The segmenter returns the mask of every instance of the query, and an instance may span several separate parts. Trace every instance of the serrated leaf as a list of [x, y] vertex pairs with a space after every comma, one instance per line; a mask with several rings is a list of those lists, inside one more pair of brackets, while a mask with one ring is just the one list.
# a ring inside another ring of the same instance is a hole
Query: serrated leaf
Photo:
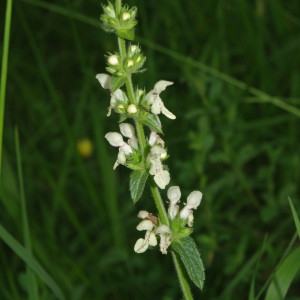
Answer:
[[135, 203], [139, 200], [142, 195], [149, 173], [147, 171], [143, 170], [137, 170], [133, 172], [132, 171], [130, 178], [130, 191], [133, 202]]
[[147, 125], [151, 130], [160, 133], [162, 133], [161, 123], [157, 115], [149, 113], [149, 114], [141, 119], [140, 120], [143, 124]]
[[202, 290], [203, 288], [205, 277], [204, 269], [201, 257], [196, 245], [194, 241], [191, 237], [184, 237], [173, 242], [172, 247], [175, 252], [179, 254], [180, 258], [183, 263], [190, 278], [194, 283], [198, 287]]
[[123, 77], [113, 76], [111, 82], [111, 92], [115, 92], [118, 89], [125, 83], [126, 79], [126, 77]]
[[266, 295], [265, 300], [279, 300], [284, 299], [289, 287], [296, 275], [300, 268], [300, 248], [297, 248], [284, 260], [277, 270], [271, 283], [269, 287]]
[[122, 38], [132, 41], [134, 40], [134, 30], [132, 29], [126, 29], [124, 30], [117, 30], [116, 32], [119, 37]]

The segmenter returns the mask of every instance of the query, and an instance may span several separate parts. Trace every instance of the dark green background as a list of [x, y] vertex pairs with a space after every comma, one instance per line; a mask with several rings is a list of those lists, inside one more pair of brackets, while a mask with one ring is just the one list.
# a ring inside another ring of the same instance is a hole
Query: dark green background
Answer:
[[[276, 267], [295, 231], [288, 201], [290, 196], [299, 212], [300, 155], [299, 150], [299, 115], [285, 110], [256, 96], [246, 87], [254, 87], [296, 108], [300, 106], [300, 1], [266, 0], [248, 1], [230, 0], [194, 0], [182, 1], [154, 0], [150, 1], [127, 1], [138, 7], [138, 26], [135, 36], [147, 58], [146, 64], [147, 72], [133, 77], [134, 85], [150, 90], [159, 79], [174, 81], [173, 85], [161, 94], [165, 104], [178, 118], [174, 121], [162, 117], [164, 137], [170, 156], [167, 162], [171, 172], [171, 184], [181, 186], [183, 203], [190, 191], [198, 189], [204, 193], [202, 204], [195, 213], [195, 228], [193, 236], [203, 257], [207, 279], [202, 293], [193, 288], [195, 299], [247, 299], [256, 263], [254, 257], [267, 239], [256, 277], [257, 292], [261, 288]], [[118, 131], [117, 116], [106, 117], [109, 97], [96, 80], [95, 75], [106, 71], [104, 55], [117, 49], [115, 35], [103, 33], [98, 23], [101, 7], [101, 1], [58, 1], [44, 2], [15, 0], [13, 10], [5, 116], [3, 181], [0, 206], [2, 225], [23, 243], [14, 136], [15, 125], [19, 129], [26, 198], [34, 254], [63, 290], [68, 299], [181, 299], [180, 290], [170, 256], [162, 256], [157, 249], [138, 255], [133, 250], [134, 243], [141, 233], [136, 230], [138, 210], [145, 209], [155, 213], [155, 208], [148, 188], [136, 206], [132, 204], [129, 193], [129, 172], [122, 165], [113, 173], [112, 168], [118, 151], [109, 146], [103, 137], [107, 131]], [[0, 299], [26, 299], [24, 276], [25, 265], [4, 243], [0, 243]], [[92, 141], [94, 148], [92, 156], [85, 160], [78, 154], [76, 146], [78, 140], [86, 137]], [[55, 299], [43, 283], [39, 281], [41, 299]], [[300, 299], [296, 280], [286, 299]], [[1, 35], [4, 25], [5, 1], [0, 2]], [[237, 79], [247, 88], [236, 87], [235, 82], [222, 73]], [[207, 72], [202, 65], [212, 67]], [[161, 194], [166, 200], [166, 190]], [[82, 15], [88, 19], [78, 19]]]

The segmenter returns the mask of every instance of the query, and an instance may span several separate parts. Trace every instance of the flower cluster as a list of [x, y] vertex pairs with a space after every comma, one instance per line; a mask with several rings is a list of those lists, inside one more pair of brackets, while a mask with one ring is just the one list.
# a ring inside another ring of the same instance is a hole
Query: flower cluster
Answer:
[[138, 217], [143, 220], [138, 224], [137, 229], [139, 231], [146, 231], [145, 238], [139, 238], [135, 244], [134, 249], [135, 253], [143, 253], [151, 246], [153, 247], [157, 245], [157, 239], [156, 235], [160, 236], [160, 250], [163, 254], [167, 254], [167, 250], [171, 243], [171, 239], [172, 235], [170, 228], [168, 226], [164, 225], [157, 226], [158, 221], [156, 217], [146, 211], [139, 211]]
[[167, 250], [173, 240], [177, 238], [183, 237], [191, 233], [191, 229], [186, 229], [185, 224], [192, 228], [194, 219], [193, 212], [200, 204], [202, 197], [202, 193], [199, 191], [192, 191], [187, 198], [187, 202], [179, 213], [179, 203], [181, 196], [181, 192], [179, 186], [172, 186], [168, 189], [167, 196], [170, 201], [168, 211], [170, 223], [170, 227], [164, 224], [158, 225], [158, 219], [147, 211], [140, 211], [137, 216], [143, 220], [137, 225], [137, 231], [146, 231], [145, 238], [139, 238], [135, 244], [134, 249], [135, 253], [144, 253], [149, 247], [153, 247], [157, 245], [157, 240], [156, 235], [159, 235], [160, 239], [160, 250], [163, 254], [167, 254]]
[[[187, 198], [187, 202], [180, 212], [179, 215], [181, 220], [186, 220], [187, 223], [189, 227], [192, 227], [194, 218], [193, 215], [193, 210], [196, 209], [200, 205], [202, 197], [202, 193], [199, 191], [192, 191]], [[181, 196], [181, 192], [179, 187], [177, 186], [173, 186], [168, 189], [167, 195], [169, 200], [170, 200], [169, 204], [168, 213], [170, 217], [171, 220], [176, 219], [174, 218], [178, 215], [179, 209], [178, 203], [179, 203]]]

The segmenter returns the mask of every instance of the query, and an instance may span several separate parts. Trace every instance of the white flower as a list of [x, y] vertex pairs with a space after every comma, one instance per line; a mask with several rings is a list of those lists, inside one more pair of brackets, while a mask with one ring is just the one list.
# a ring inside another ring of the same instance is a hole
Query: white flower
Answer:
[[156, 230], [155, 232], [160, 236], [160, 250], [162, 253], [163, 254], [167, 254], [167, 250], [171, 243], [172, 232], [171, 231], [169, 227], [165, 225], [160, 225]]
[[187, 199], [187, 202], [185, 206], [180, 212], [180, 218], [184, 220], [187, 219], [188, 219], [188, 226], [193, 226], [193, 221], [194, 219], [193, 214], [193, 210], [198, 208], [197, 207], [200, 205], [202, 197], [202, 193], [199, 191], [195, 191], [191, 192]]
[[198, 209], [196, 208], [200, 205], [202, 197], [202, 193], [199, 191], [194, 191], [192, 192], [191, 192], [187, 198], [187, 205], [193, 209]]
[[154, 180], [158, 186], [162, 189], [164, 189], [166, 185], [168, 185], [170, 181], [170, 175], [168, 171], [167, 170], [163, 170], [163, 166], [160, 159], [161, 159], [161, 155], [165, 154], [165, 150], [161, 147], [157, 145], [155, 145], [151, 148], [149, 158], [151, 165], [149, 172], [152, 175], [154, 175]]
[[123, 138], [121, 134], [117, 132], [110, 132], [106, 134], [105, 137], [112, 146], [120, 148], [119, 149], [119, 151], [117, 159], [114, 165], [113, 169], [117, 169], [116, 168], [119, 164], [123, 164], [123, 166], [126, 162], [126, 155], [132, 154], [132, 149], [127, 143], [123, 141]]
[[[109, 105], [107, 116], [110, 116], [111, 112], [111, 109], [113, 109], [117, 107], [117, 102], [122, 102], [126, 103], [127, 101], [121, 89], [117, 89], [115, 92], [111, 93], [110, 106]], [[100, 73], [102, 74], [98, 74], [96, 77], [102, 87], [103, 88], [107, 90], [111, 90], [111, 83], [112, 77], [106, 74]]]
[[152, 131], [151, 131], [148, 143], [149, 143], [150, 146], [154, 146], [156, 144], [162, 146], [164, 149], [164, 142], [161, 138], [157, 133], [158, 132]]
[[135, 130], [133, 126], [134, 125], [132, 125], [128, 123], [122, 123], [118, 126], [120, 127], [120, 131], [124, 137], [127, 137], [128, 139], [127, 143], [133, 148], [136, 149], [138, 149], [138, 142], [137, 138], [135, 134]]
[[142, 211], [139, 211], [138, 216], [138, 218], [145, 219], [147, 219], [148, 215], [149, 217], [149, 212], [144, 210], [140, 210]]
[[168, 189], [167, 195], [170, 202], [168, 210], [169, 216], [170, 214], [171, 219], [174, 219], [178, 213], [179, 209], [179, 206], [176, 204], [179, 202], [181, 195], [180, 188], [177, 186], [173, 186]]
[[167, 81], [163, 80], [160, 80], [155, 84], [154, 89], [149, 92], [145, 97], [146, 101], [151, 105], [151, 111], [152, 113], [157, 115], [161, 113], [162, 113], [167, 117], [171, 119], [176, 119], [176, 116], [172, 113], [165, 107], [163, 102], [159, 95], [163, 91], [164, 91], [166, 87], [171, 85], [174, 83], [172, 82]]
[[134, 249], [135, 252], [137, 253], [141, 253], [145, 252], [148, 248], [150, 246], [156, 246], [157, 244], [157, 240], [154, 232], [153, 231], [155, 225], [149, 220], [142, 220], [137, 227], [137, 230], [141, 231], [146, 230], [145, 239], [139, 238], [135, 244]]

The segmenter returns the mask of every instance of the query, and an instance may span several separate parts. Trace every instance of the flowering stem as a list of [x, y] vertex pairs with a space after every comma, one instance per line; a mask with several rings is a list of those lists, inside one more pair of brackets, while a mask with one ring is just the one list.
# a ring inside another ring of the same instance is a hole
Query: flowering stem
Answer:
[[174, 251], [171, 251], [173, 259], [173, 260], [177, 274], [182, 291], [185, 299], [188, 300], [193, 300], [193, 297], [190, 290], [190, 287], [185, 277], [183, 272], [176, 254]]
[[[156, 185], [155, 185], [152, 180], [152, 183], [150, 183], [150, 189], [154, 199], [157, 210], [158, 210], [160, 219], [162, 223], [169, 226], [169, 220], [159, 191]], [[135, 120], [135, 125], [142, 154], [143, 154], [143, 158], [144, 158], [146, 147], [147, 146], [143, 125], [138, 121], [140, 120]], [[132, 85], [131, 74], [127, 74], [127, 77], [125, 83], [128, 96], [130, 103], [135, 104], [137, 104], [135, 99], [133, 87]], [[119, 37], [118, 38], [118, 44], [119, 48], [120, 56], [123, 60], [126, 56], [126, 49], [125, 40]], [[116, 1], [116, 7], [117, 5], [117, 1]]]
[[154, 183], [150, 183], [150, 189], [154, 199], [156, 207], [157, 207], [161, 221], [164, 224], [170, 226], [169, 221], [166, 210], [165, 209], [160, 193], [158, 189], [155, 185]]

